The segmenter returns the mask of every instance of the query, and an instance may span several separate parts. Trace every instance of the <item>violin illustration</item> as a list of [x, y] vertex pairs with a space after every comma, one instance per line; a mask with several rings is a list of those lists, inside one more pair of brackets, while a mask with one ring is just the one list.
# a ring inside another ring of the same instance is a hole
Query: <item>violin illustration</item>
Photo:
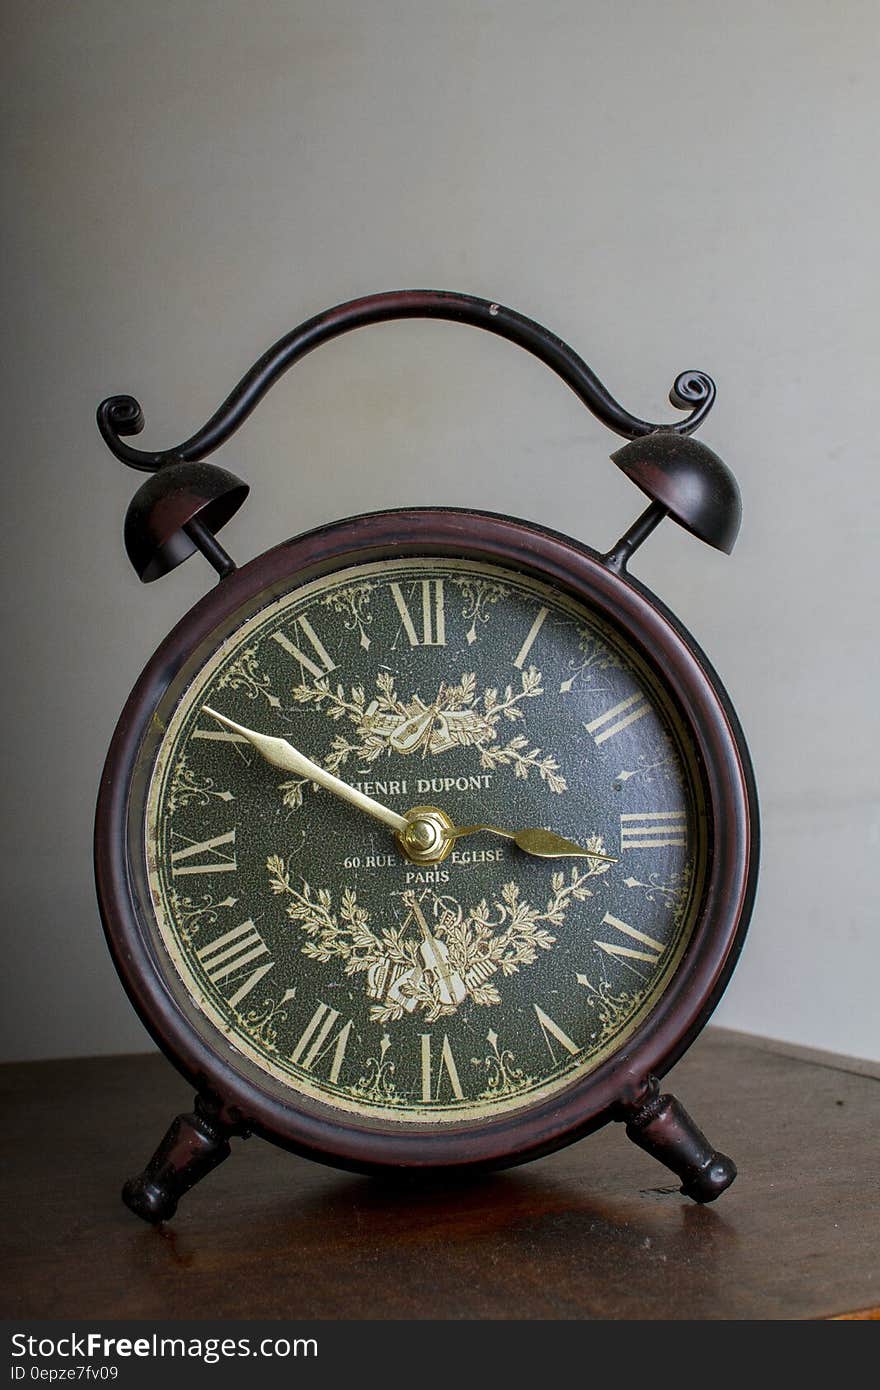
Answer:
[[463, 1001], [469, 991], [458, 973], [450, 969], [446, 944], [432, 934], [415, 893], [406, 893], [403, 900], [411, 910], [407, 922], [415, 919], [422, 933], [423, 939], [419, 949], [426, 973], [436, 982], [437, 993], [443, 1005], [457, 1005]]
[[411, 891], [403, 894], [403, 901], [409, 910], [403, 925], [405, 929], [414, 922], [423, 936], [418, 950], [422, 965], [407, 968], [387, 962], [368, 971], [368, 990], [370, 997], [399, 1004], [408, 1012], [412, 1012], [419, 1004], [414, 992], [423, 981], [428, 984], [441, 1004], [455, 1007], [467, 997], [468, 989], [461, 977], [449, 964], [449, 953], [446, 944], [432, 933], [416, 894]]

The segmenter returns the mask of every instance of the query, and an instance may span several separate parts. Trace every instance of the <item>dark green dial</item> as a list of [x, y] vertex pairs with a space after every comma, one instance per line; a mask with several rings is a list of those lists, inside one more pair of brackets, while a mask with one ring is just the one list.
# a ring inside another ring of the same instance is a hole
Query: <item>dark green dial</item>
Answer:
[[[407, 559], [359, 565], [275, 596], [233, 631], [188, 680], [162, 738], [146, 801], [146, 849], [159, 944], [195, 1006], [241, 1056], [291, 1089], [341, 1110], [408, 1124], [440, 1124], [515, 1110], [584, 1076], [617, 1049], [657, 1003], [687, 943], [700, 905], [707, 831], [700, 784], [685, 727], [664, 687], [619, 631], [581, 603], [525, 575], [467, 560]], [[460, 840], [441, 864], [415, 864], [404, 856], [391, 830], [333, 793], [272, 767], [246, 738], [208, 716], [206, 706], [252, 731], [285, 739], [305, 756], [400, 815], [421, 804], [438, 807], [458, 826], [489, 823], [513, 830], [540, 826], [616, 860], [529, 857], [509, 842], [484, 834]]]

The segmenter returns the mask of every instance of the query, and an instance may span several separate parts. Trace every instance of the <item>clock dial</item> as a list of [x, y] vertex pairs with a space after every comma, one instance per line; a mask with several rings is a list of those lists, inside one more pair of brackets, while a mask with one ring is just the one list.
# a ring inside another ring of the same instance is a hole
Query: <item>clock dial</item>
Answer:
[[[149, 780], [144, 831], [157, 950], [169, 959], [168, 977], [241, 1060], [288, 1089], [342, 1111], [412, 1126], [447, 1124], [515, 1111], [574, 1083], [616, 1051], [659, 1001], [690, 938], [701, 901], [707, 838], [703, 792], [683, 723], [661, 681], [620, 632], [587, 606], [521, 573], [468, 560], [398, 559], [351, 567], [283, 593], [276, 589], [170, 692], [168, 717]], [[282, 738], [337, 777], [400, 814], [420, 805], [441, 808], [457, 826], [488, 823], [512, 830], [541, 826], [617, 862], [588, 857], [539, 860], [486, 833], [459, 840], [441, 863], [410, 863], [387, 828], [307, 779], [273, 769], [246, 738], [209, 715], [208, 708], [258, 733]]]

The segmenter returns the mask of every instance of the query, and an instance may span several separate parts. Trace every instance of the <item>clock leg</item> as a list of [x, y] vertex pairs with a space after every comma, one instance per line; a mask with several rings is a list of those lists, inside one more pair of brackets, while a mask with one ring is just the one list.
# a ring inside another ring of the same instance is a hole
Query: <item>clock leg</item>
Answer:
[[685, 1109], [674, 1096], [659, 1093], [659, 1082], [652, 1076], [636, 1101], [623, 1105], [620, 1118], [626, 1122], [626, 1133], [630, 1139], [677, 1175], [682, 1180], [681, 1193], [700, 1203], [712, 1202], [729, 1187], [736, 1176], [737, 1169], [732, 1159], [714, 1149]]
[[223, 1122], [210, 1102], [197, 1094], [193, 1113], [177, 1115], [143, 1172], [126, 1183], [122, 1192], [122, 1199], [132, 1212], [152, 1225], [173, 1218], [179, 1199], [191, 1188], [227, 1158], [231, 1152], [229, 1137], [240, 1131]]

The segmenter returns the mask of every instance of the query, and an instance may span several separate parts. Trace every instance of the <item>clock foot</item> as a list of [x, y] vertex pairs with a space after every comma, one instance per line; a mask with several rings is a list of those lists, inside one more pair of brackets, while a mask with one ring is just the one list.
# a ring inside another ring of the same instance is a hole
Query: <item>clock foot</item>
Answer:
[[714, 1149], [682, 1105], [674, 1096], [659, 1093], [659, 1082], [651, 1076], [647, 1088], [634, 1103], [624, 1105], [621, 1117], [626, 1123], [626, 1133], [631, 1140], [677, 1175], [682, 1181], [680, 1191], [697, 1202], [704, 1203], [713, 1201], [730, 1186], [738, 1171], [732, 1159]]
[[196, 1095], [194, 1112], [176, 1116], [143, 1172], [126, 1183], [122, 1192], [122, 1200], [131, 1211], [149, 1223], [155, 1224], [172, 1219], [182, 1196], [228, 1157], [231, 1151], [229, 1137], [240, 1131], [221, 1121], [211, 1103]]

